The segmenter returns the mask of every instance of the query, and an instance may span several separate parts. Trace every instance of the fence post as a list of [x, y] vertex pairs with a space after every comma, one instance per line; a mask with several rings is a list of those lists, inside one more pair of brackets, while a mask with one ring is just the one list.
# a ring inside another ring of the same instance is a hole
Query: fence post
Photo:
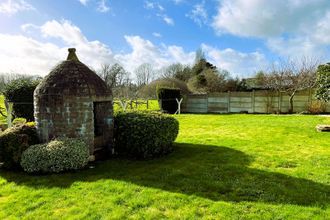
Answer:
[[281, 113], [282, 112], [281, 109], [282, 99], [282, 95], [280, 91], [278, 91], [278, 112]]
[[128, 102], [127, 102], [123, 100], [119, 100], [119, 102], [124, 112], [126, 112], [126, 109]]
[[206, 101], [206, 112], [208, 113], [209, 112], [208, 103], [208, 94], [205, 95]]
[[178, 109], [177, 110], [174, 114], [181, 114], [181, 104], [183, 100], [183, 99], [182, 97], [179, 101], [177, 98], [175, 99], [178, 105]]
[[311, 104], [312, 100], [312, 90], [313, 89], [309, 88], [309, 93], [308, 100], [308, 104]]
[[148, 98], [146, 102], [147, 109], [149, 109], [149, 104], [148, 100], [149, 102]]
[[228, 91], [228, 98], [227, 102], [228, 100], [227, 106], [228, 108], [227, 113], [230, 113], [230, 101], [231, 93], [232, 92]]
[[251, 99], [252, 109], [252, 113], [255, 113], [255, 90], [253, 90], [251, 96], [252, 94], [252, 101]]

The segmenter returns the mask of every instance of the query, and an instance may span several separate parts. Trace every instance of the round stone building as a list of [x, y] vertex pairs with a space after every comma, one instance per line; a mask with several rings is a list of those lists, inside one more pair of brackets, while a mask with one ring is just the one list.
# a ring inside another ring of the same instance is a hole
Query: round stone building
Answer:
[[110, 151], [112, 147], [113, 129], [113, 114], [112, 95], [111, 91], [106, 84], [96, 73], [91, 70], [84, 64], [78, 60], [74, 48], [70, 48], [68, 58], [55, 67], [43, 80], [37, 87], [34, 93], [34, 114], [39, 137], [42, 142], [47, 142], [57, 137], [84, 138], [90, 147], [90, 154], [92, 155], [101, 150], [105, 150]]

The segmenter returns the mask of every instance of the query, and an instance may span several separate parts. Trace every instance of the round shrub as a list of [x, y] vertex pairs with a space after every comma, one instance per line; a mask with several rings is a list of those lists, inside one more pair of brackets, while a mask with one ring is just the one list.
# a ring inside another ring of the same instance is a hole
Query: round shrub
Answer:
[[54, 172], [56, 173], [69, 170], [75, 170], [80, 169], [87, 165], [89, 158], [89, 148], [87, 144], [81, 139], [66, 138], [59, 138], [45, 144], [40, 144], [31, 146], [23, 152], [21, 160], [21, 165], [24, 171], [31, 173], [39, 172], [40, 173], [47, 173]]
[[172, 144], [175, 140], [178, 134], [179, 128], [179, 123], [175, 118], [161, 114], [151, 113], [140, 113], [133, 112], [129, 113], [118, 113], [115, 117], [115, 148], [116, 152], [122, 155], [139, 159], [145, 159], [157, 157], [167, 154], [172, 151]]
[[23, 152], [25, 150], [31, 145], [38, 144], [39, 142], [38, 137], [35, 126], [32, 124], [26, 124], [24, 125], [16, 126], [5, 130], [4, 132], [0, 133], [0, 160], [3, 164], [2, 167], [9, 169], [19, 168], [20, 159]]
[[181, 90], [181, 94], [185, 95], [190, 93], [186, 83], [180, 80], [172, 78], [169, 78], [165, 79], [159, 79], [154, 81], [147, 85], [146, 85], [139, 90], [138, 93], [139, 97], [148, 98], [157, 98], [157, 87], [161, 87], [176, 88]]

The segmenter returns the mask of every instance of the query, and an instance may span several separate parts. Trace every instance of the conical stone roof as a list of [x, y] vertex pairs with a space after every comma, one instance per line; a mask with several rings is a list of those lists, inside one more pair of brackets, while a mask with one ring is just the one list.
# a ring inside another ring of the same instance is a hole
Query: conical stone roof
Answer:
[[79, 61], [75, 53], [76, 50], [74, 48], [70, 48], [68, 58], [55, 67], [44, 79], [38, 86], [35, 91], [35, 96], [50, 95], [77, 96], [84, 97], [107, 96], [111, 96], [111, 91], [106, 84], [96, 73], [89, 69], [86, 65]]

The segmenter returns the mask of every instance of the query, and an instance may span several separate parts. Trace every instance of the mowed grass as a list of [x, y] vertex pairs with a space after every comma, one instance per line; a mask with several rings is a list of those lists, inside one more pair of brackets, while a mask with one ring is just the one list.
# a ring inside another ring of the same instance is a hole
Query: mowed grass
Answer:
[[[158, 111], [160, 110], [158, 102], [159, 101], [155, 99], [152, 99], [148, 100], [148, 105], [146, 104], [147, 100], [138, 100], [138, 104], [137, 104], [133, 102], [132, 105], [128, 104], [127, 103], [126, 111]], [[114, 102], [113, 109], [114, 107], [114, 112], [122, 111], [122, 108], [118, 100], [115, 100]], [[130, 101], [127, 102], [130, 103]], [[136, 101], [135, 99], [134, 101]]]
[[36, 176], [28, 175], [22, 172], [17, 173], [0, 170], [0, 219], [143, 219], [315, 219], [329, 219], [330, 213], [329, 205], [330, 199], [330, 134], [315, 132], [315, 124], [330, 123], [330, 118], [317, 116], [283, 115], [179, 115], [180, 131], [173, 153], [163, 158], [147, 161], [135, 161], [116, 159], [95, 163], [93, 168], [71, 173]]

